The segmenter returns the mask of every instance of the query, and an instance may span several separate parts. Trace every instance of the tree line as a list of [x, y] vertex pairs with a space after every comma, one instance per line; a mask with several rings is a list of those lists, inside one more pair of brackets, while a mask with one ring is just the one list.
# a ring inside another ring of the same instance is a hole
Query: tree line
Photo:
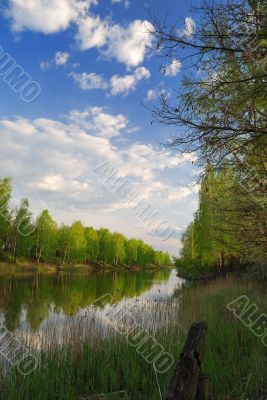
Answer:
[[177, 264], [181, 270], [200, 271], [211, 269], [215, 273], [235, 268], [241, 268], [254, 265], [262, 271], [266, 271], [267, 261], [267, 73], [267, 2], [259, 0], [220, 0], [216, 1], [205, 1], [202, 6], [193, 10], [196, 23], [191, 25], [191, 29], [182, 31], [176, 23], [167, 24], [166, 18], [154, 17], [154, 32], [156, 49], [170, 63], [174, 58], [181, 60], [185, 71], [181, 86], [176, 92], [176, 96], [172, 97], [162, 94], [160, 104], [153, 109], [154, 115], [159, 122], [179, 129], [179, 134], [167, 145], [180, 151], [197, 154], [197, 164], [200, 168], [199, 181], [200, 185], [199, 206], [193, 221], [188, 227], [182, 238], [182, 250]]
[[155, 251], [152, 247], [141, 240], [133, 239], [128, 239], [120, 233], [112, 232], [104, 228], [97, 230], [92, 227], [85, 227], [81, 221], [74, 221], [71, 226], [63, 224], [59, 226], [51, 216], [48, 210], [43, 210], [38, 217], [34, 219], [29, 207], [28, 199], [22, 199], [19, 205], [13, 204], [11, 200], [12, 185], [10, 178], [5, 178], [0, 181], [0, 259], [9, 260], [16, 264], [18, 257], [23, 257], [36, 262], [53, 263], [58, 265], [71, 264], [97, 264], [113, 266], [146, 267], [155, 266], [166, 267], [172, 264], [169, 254], [162, 251]]
[[202, 274], [219, 274], [234, 270], [242, 270], [247, 267], [251, 270], [263, 273], [266, 268], [267, 263], [266, 240], [266, 199], [263, 195], [253, 199], [246, 195], [246, 187], [244, 188], [231, 168], [225, 168], [221, 170], [208, 170], [202, 180], [199, 195], [199, 206], [192, 222], [182, 236], [182, 246], [180, 257], [176, 262], [179, 269], [182, 274], [194, 276], [196, 271]]

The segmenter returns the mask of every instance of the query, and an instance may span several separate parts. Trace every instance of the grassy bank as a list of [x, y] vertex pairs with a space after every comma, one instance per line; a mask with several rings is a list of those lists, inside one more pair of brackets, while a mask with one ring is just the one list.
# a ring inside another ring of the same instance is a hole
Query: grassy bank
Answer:
[[54, 273], [56, 270], [55, 266], [46, 264], [36, 264], [29, 262], [19, 261], [21, 262], [15, 263], [17, 264], [2, 262], [0, 262], [0, 275], [13, 274], [37, 273]]
[[[219, 279], [204, 286], [197, 284], [185, 286], [177, 291], [173, 300], [169, 302], [136, 302], [132, 314], [139, 325], [149, 330], [164, 347], [177, 360], [188, 330], [193, 321], [206, 319], [209, 325], [205, 360], [203, 368], [210, 377], [207, 387], [208, 399], [221, 400], [233, 400], [240, 399], [259, 400], [263, 396], [266, 373], [266, 349], [260, 340], [227, 309], [227, 304], [245, 293], [252, 302], [256, 303], [263, 314], [267, 307], [266, 293], [254, 284], [231, 277], [227, 279]], [[76, 399], [82, 396], [126, 390], [131, 400], [160, 400], [156, 377], [153, 365], [147, 363], [134, 348], [128, 344], [125, 336], [116, 334], [111, 327], [105, 329], [93, 314], [88, 318], [84, 315], [68, 321], [63, 327], [60, 338], [55, 334], [56, 326], [51, 325], [46, 328], [46, 335], [36, 335], [30, 346], [41, 345], [46, 350], [42, 352], [40, 366], [32, 374], [24, 378], [13, 370], [1, 384], [1, 399], [45, 399]], [[157, 376], [164, 399], [174, 367], [170, 371]], [[59, 348], [59, 340], [63, 340], [64, 346]], [[125, 321], [129, 321], [129, 315], [125, 314]]]
[[180, 293], [182, 304], [180, 316], [181, 320], [185, 321], [188, 327], [193, 320], [206, 319], [209, 327], [207, 341], [207, 347], [203, 369], [210, 375], [210, 382], [208, 386], [208, 394], [210, 399], [223, 399], [227, 400], [242, 399], [260, 399], [266, 389], [264, 385], [267, 369], [266, 359], [267, 353], [263, 343], [227, 309], [226, 305], [240, 296], [246, 294], [251, 302], [257, 304], [260, 313], [266, 312], [267, 306], [266, 290], [244, 280], [239, 280], [231, 276], [227, 279], [218, 279], [205, 286], [194, 285], [184, 294]]

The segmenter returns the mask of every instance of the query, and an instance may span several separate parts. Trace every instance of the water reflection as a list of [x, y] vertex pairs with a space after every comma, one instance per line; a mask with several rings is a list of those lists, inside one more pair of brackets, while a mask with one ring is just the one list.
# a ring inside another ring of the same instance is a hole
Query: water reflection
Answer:
[[121, 272], [117, 273], [109, 272], [102, 273], [92, 272], [88, 273], [52, 274], [28, 274], [2, 275], [0, 278], [0, 319], [10, 331], [19, 330], [35, 331], [39, 329], [44, 322], [56, 318], [58, 321], [66, 318], [70, 319], [86, 308], [96, 300], [107, 293], [111, 294], [113, 299], [113, 303], [124, 302], [137, 297], [144, 299], [157, 299], [168, 296], [173, 292], [179, 281], [174, 270], [170, 271], [161, 270], [156, 272], [143, 271], [133, 272]]

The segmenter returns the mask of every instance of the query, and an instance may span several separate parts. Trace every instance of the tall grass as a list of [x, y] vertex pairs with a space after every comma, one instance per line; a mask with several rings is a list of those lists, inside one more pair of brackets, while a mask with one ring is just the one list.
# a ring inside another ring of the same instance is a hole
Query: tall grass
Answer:
[[267, 350], [260, 338], [257, 337], [232, 314], [227, 308], [227, 304], [242, 295], [247, 295], [251, 302], [255, 302], [259, 308], [259, 314], [267, 311], [267, 301], [266, 290], [244, 280], [239, 280], [231, 277], [227, 279], [219, 279], [205, 286], [193, 286], [181, 295], [181, 307], [179, 316], [188, 328], [192, 321], [205, 318], [208, 322], [208, 334], [203, 369], [211, 377], [207, 387], [209, 399], [225, 399], [256, 400], [262, 398], [267, 388], [266, 384], [267, 372]]
[[[40, 366], [30, 375], [24, 378], [13, 369], [1, 382], [1, 399], [28, 400], [76, 399], [95, 394], [105, 394], [122, 390], [126, 390], [131, 400], [160, 400], [157, 378], [163, 398], [165, 397], [174, 367], [165, 373], [156, 375], [153, 365], [147, 363], [127, 341], [125, 336], [119, 334], [101, 318], [101, 312], [90, 309], [88, 313], [81, 313], [74, 318], [66, 319], [59, 328], [57, 321], [51, 321], [44, 328], [42, 334], [29, 335], [30, 344], [40, 349]], [[208, 334], [205, 358], [203, 369], [210, 377], [207, 387], [207, 398], [217, 400], [259, 400], [263, 395], [266, 373], [266, 349], [258, 338], [239, 322], [226, 307], [228, 303], [243, 294], [247, 294], [250, 299], [258, 304], [263, 313], [266, 308], [266, 294], [253, 284], [233, 279], [220, 279], [204, 286], [197, 285], [185, 286], [177, 291], [173, 299], [160, 302], [140, 301], [131, 302], [131, 315], [127, 301], [122, 304], [126, 323], [129, 315], [133, 316], [138, 325], [149, 331], [177, 361], [191, 322], [205, 318], [208, 322]], [[110, 315], [115, 317], [117, 305], [112, 305]]]

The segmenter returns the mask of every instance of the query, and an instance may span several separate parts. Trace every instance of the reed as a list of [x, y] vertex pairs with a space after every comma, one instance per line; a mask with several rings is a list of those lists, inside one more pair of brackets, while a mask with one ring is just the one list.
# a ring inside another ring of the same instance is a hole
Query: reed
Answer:
[[153, 365], [148, 363], [129, 342], [126, 335], [119, 334], [114, 326], [118, 306], [124, 312], [123, 321], [127, 325], [133, 317], [138, 329], [147, 330], [177, 361], [188, 330], [192, 322], [205, 318], [209, 324], [205, 358], [203, 369], [210, 377], [207, 386], [207, 398], [217, 400], [260, 400], [264, 395], [266, 371], [266, 349], [259, 338], [255, 337], [226, 307], [228, 303], [243, 294], [247, 295], [265, 312], [267, 304], [266, 295], [255, 284], [234, 278], [217, 280], [205, 285], [186, 285], [176, 291], [173, 298], [155, 302], [132, 300], [129, 314], [129, 299], [119, 305], [114, 304], [108, 307], [111, 324], [101, 317], [102, 313], [92, 308], [87, 312], [81, 312], [75, 317], [67, 318], [63, 321], [50, 321], [43, 327], [43, 331], [27, 335], [28, 344], [40, 352], [40, 365], [33, 373], [24, 378], [13, 369], [1, 382], [1, 399], [17, 399], [38, 400], [65, 399], [72, 400], [96, 394], [105, 394], [125, 390], [131, 400], [160, 400], [158, 383], [164, 399], [175, 366], [163, 374], [156, 374]]

